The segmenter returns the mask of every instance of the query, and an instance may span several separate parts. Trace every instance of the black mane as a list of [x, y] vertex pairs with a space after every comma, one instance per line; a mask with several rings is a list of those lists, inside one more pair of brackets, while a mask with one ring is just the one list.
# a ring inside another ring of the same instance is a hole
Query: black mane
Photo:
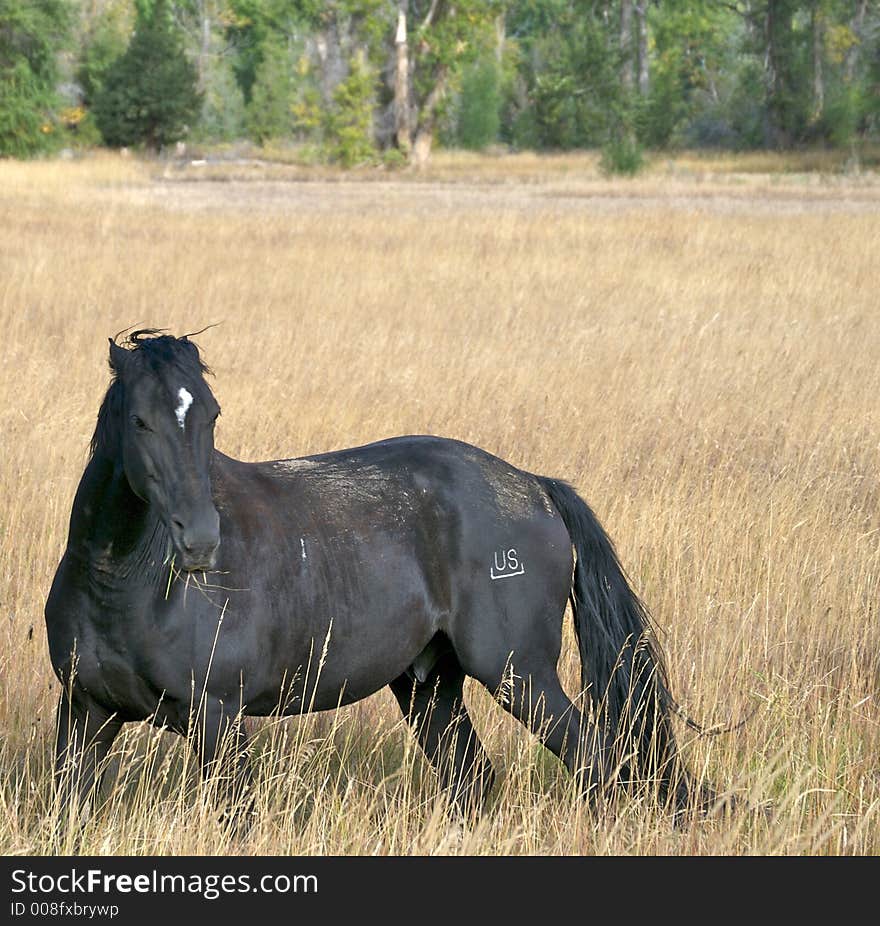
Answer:
[[[96, 427], [90, 442], [90, 456], [94, 456], [98, 450], [113, 452], [117, 445], [117, 432], [125, 391], [125, 381], [145, 371], [158, 375], [170, 368], [176, 369], [192, 382], [199, 383], [203, 376], [212, 372], [200, 355], [197, 345], [186, 335], [179, 338], [166, 333], [162, 329], [146, 328], [133, 331], [119, 344], [112, 338], [109, 364], [112, 376], [111, 383], [99, 410]], [[124, 368], [120, 368], [113, 360], [113, 346], [127, 351]]]
[[[211, 372], [209, 368], [201, 359], [197, 345], [186, 335], [179, 338], [165, 333], [163, 329], [148, 328], [133, 331], [120, 346], [128, 348], [130, 356], [126, 365], [127, 370], [132, 362], [144, 365], [154, 373], [173, 365], [191, 375], [200, 376]], [[111, 370], [115, 371], [111, 362]]]

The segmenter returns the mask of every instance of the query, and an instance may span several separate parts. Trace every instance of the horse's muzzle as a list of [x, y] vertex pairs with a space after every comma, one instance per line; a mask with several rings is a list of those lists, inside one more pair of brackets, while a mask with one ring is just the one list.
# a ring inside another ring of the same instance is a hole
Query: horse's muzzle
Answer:
[[180, 555], [180, 565], [186, 571], [206, 571], [214, 568], [220, 543], [219, 518], [216, 509], [212, 508], [201, 517], [189, 518], [186, 522], [179, 516], [171, 516], [170, 525], [173, 542]]
[[217, 552], [219, 544], [209, 551], [181, 551], [181, 566], [183, 570], [188, 572], [209, 571], [215, 567], [217, 558]]

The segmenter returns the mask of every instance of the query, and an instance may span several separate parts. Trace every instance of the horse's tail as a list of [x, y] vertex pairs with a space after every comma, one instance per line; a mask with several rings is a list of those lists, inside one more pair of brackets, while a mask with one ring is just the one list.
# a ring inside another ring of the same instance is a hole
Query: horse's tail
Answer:
[[629, 584], [612, 543], [587, 503], [564, 481], [538, 477], [568, 529], [577, 559], [570, 596], [582, 665], [582, 686], [589, 694], [614, 765], [619, 768], [620, 780], [630, 786], [640, 781], [658, 780], [662, 800], [673, 797], [677, 810], [684, 810], [690, 799], [690, 779], [680, 759], [670, 714], [682, 713], [670, 691], [662, 654], [652, 630], [648, 612]]

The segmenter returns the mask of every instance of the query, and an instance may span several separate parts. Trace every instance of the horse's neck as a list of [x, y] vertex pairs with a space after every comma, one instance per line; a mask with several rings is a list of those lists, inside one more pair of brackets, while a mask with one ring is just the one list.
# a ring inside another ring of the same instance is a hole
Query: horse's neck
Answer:
[[150, 507], [132, 492], [122, 467], [111, 459], [96, 454], [88, 464], [78, 487], [71, 517], [68, 551], [82, 561], [97, 575], [110, 579], [128, 580], [138, 573], [144, 573], [161, 563], [168, 540], [167, 531]]

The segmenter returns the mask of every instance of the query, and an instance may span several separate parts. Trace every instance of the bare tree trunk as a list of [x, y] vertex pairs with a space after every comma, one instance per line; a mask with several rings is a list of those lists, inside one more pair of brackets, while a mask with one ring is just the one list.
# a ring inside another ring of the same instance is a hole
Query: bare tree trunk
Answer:
[[395, 42], [396, 50], [396, 66], [394, 92], [394, 104], [395, 138], [398, 149], [408, 155], [412, 144], [410, 122], [409, 83], [409, 54], [408, 50], [406, 12], [407, 0], [400, 0]]
[[765, 26], [765, 70], [767, 86], [767, 110], [768, 122], [766, 134], [774, 146], [780, 146], [780, 136], [778, 112], [779, 80], [774, 43], [775, 31], [776, 11], [773, 0], [768, 0], [766, 11]]
[[499, 66], [502, 64], [506, 40], [506, 24], [504, 11], [495, 19], [496, 44], [495, 48], [496, 60]]
[[345, 54], [344, 45], [348, 37], [341, 32], [339, 20], [335, 17], [329, 17], [325, 28], [315, 34], [314, 45], [319, 64], [318, 75], [319, 88], [324, 106], [328, 108], [332, 106], [333, 94], [336, 88], [348, 75], [348, 61]]
[[790, 53], [794, 0], [767, 0], [765, 26], [766, 53], [765, 60], [768, 94], [767, 105], [769, 120], [769, 140], [776, 147], [788, 148], [791, 143], [791, 64]]
[[648, 47], [647, 0], [638, 0], [635, 7], [637, 23], [638, 45], [638, 88], [640, 96], [647, 97], [650, 89], [650, 83]]
[[[197, 0], [190, 6], [170, 6], [175, 24], [187, 35], [188, 47], [194, 51], [198, 90], [203, 93], [206, 89], [209, 70], [209, 60], [212, 50], [212, 23], [215, 13], [210, 0]], [[95, 15], [102, 14], [111, 3], [91, 3], [92, 11]]]
[[208, 59], [211, 49], [211, 21], [208, 7], [207, 0], [201, 0], [200, 6], [201, 22], [200, 51], [198, 61], [198, 88], [200, 92], [204, 92], [207, 86], [208, 66]]
[[634, 74], [632, 48], [632, 24], [633, 4], [632, 0], [622, 0], [621, 5], [620, 34], [621, 68], [621, 82], [625, 91], [632, 90], [634, 82]]
[[431, 150], [433, 143], [433, 130], [428, 130], [420, 128], [416, 135], [415, 141], [412, 147], [409, 160], [412, 165], [418, 168], [424, 167], [430, 156]]
[[433, 143], [436, 126], [436, 110], [446, 91], [447, 73], [446, 68], [441, 68], [437, 75], [433, 88], [426, 99], [419, 115], [419, 121], [410, 155], [410, 163], [419, 168], [423, 167], [429, 158]]
[[812, 62], [813, 104], [811, 121], [815, 122], [819, 120], [823, 114], [825, 97], [823, 67], [823, 52], [825, 25], [825, 20], [817, 2], [815, 2], [812, 11], [811, 21], [812, 41]]
[[859, 57], [863, 36], [862, 32], [869, 0], [861, 0], [858, 6], [850, 27], [857, 40], [846, 52], [844, 64], [844, 75], [847, 83], [851, 84], [855, 76], [855, 72]]

